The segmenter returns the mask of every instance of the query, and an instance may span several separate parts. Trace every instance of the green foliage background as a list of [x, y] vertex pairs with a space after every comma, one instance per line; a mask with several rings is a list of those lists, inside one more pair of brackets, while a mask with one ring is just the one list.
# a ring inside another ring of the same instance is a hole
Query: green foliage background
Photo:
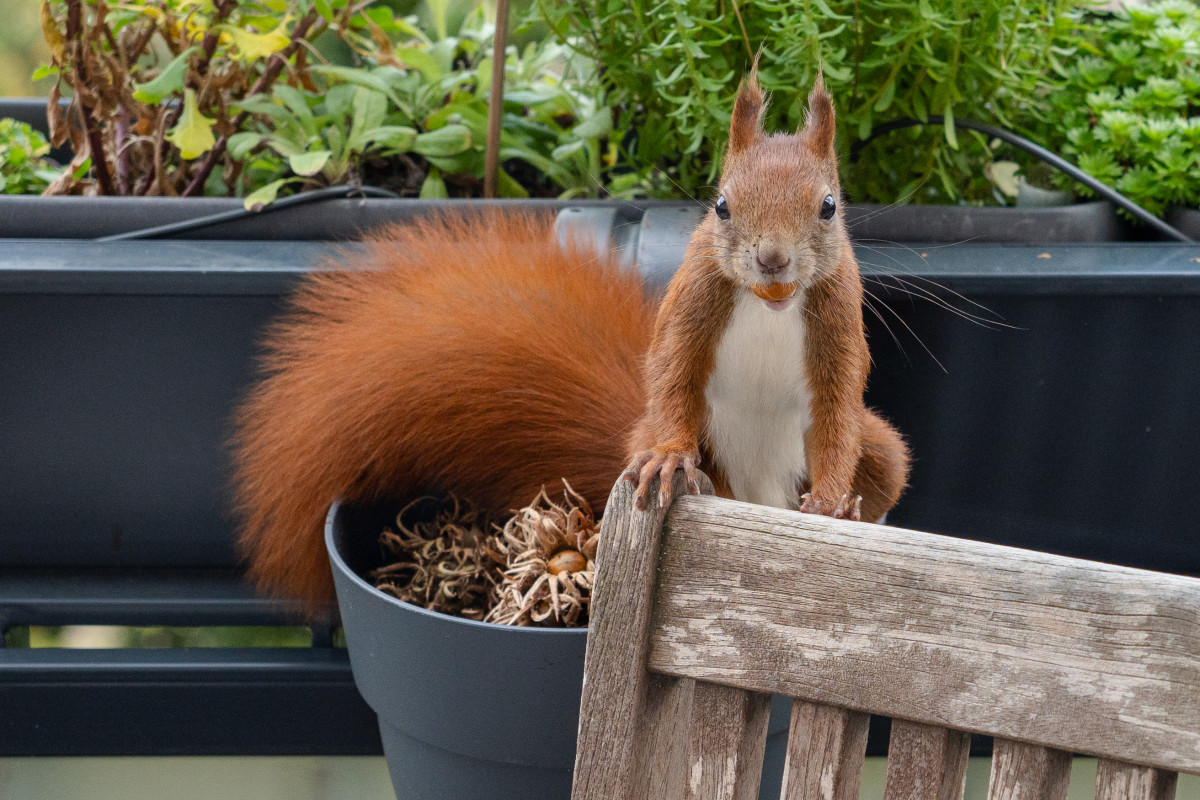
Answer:
[[[1057, 70], [1062, 56], [1069, 53], [1081, 3], [1068, 0], [722, 0], [537, 0], [537, 12], [560, 38], [601, 63], [610, 101], [620, 112], [615, 128], [629, 132], [623, 144], [636, 173], [624, 179], [655, 195], [704, 195], [718, 173], [736, 85], [761, 46], [760, 81], [775, 97], [767, 118], [767, 130], [793, 130], [802, 123], [804, 100], [821, 66], [839, 114], [839, 151], [846, 154], [850, 140], [866, 139], [875, 123], [899, 117], [960, 116], [1012, 126], [1014, 118], [1033, 103], [1039, 85]], [[961, 137], [949, 122], [942, 130], [899, 132], [865, 149], [860, 160], [845, 169], [844, 186], [852, 199], [892, 202], [899, 198], [933, 202], [990, 199], [991, 186], [982, 175], [982, 165], [991, 160], [990, 148], [980, 136]]]

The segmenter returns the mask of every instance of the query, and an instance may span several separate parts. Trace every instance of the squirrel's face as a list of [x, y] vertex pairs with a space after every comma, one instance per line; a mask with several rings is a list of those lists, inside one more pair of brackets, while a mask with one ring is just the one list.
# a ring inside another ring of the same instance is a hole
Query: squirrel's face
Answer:
[[788, 305], [792, 296], [833, 273], [848, 243], [841, 210], [841, 198], [834, 147], [834, 109], [820, 79], [809, 98], [809, 112], [804, 126], [797, 134], [766, 136], [759, 126], [766, 103], [753, 72], [739, 91], [732, 117], [730, 141], [716, 201], [707, 221], [714, 254], [728, 276], [776, 308]]

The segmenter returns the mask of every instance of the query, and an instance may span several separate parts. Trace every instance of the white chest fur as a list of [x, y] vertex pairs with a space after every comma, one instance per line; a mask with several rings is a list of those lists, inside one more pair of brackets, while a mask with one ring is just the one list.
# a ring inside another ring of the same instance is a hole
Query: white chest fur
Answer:
[[799, 482], [807, 473], [803, 436], [810, 423], [810, 394], [804, 366], [805, 324], [799, 300], [786, 310], [774, 311], [749, 292], [741, 292], [729, 324], [717, 346], [714, 369], [705, 391], [709, 415], [706, 433], [708, 446], [737, 500], [784, 508], [798, 506]]

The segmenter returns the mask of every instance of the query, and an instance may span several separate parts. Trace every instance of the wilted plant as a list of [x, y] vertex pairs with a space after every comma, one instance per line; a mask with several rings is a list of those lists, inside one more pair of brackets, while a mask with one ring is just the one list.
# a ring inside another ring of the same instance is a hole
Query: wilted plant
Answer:
[[[309, 43], [336, 18], [352, 16], [355, 7], [343, 2], [337, 11], [327, 5], [325, 15], [307, 1], [169, 0], [136, 4], [109, 4], [103, 0], [43, 0], [43, 27], [54, 61], [38, 77], [56, 77], [48, 105], [52, 142], [56, 147], [69, 139], [75, 154], [71, 167], [49, 188], [50, 193], [193, 195], [228, 192], [241, 167], [227, 152], [228, 139], [248, 122], [250, 112], [237, 108], [237, 102], [268, 93], [278, 80], [297, 85], [312, 84], [307, 65]], [[72, 93], [70, 111], [64, 114], [57, 103], [64, 83]]]
[[[444, 3], [432, 36], [370, 0], [144, 0], [111, 6], [104, 0], [45, 0], [42, 18], [54, 61], [40, 76], [56, 78], [49, 109], [54, 144], [70, 140], [76, 156], [69, 170], [50, 186], [49, 193], [199, 195], [248, 194], [247, 205], [270, 202], [283, 187], [365, 182], [424, 197], [477, 194], [482, 180], [492, 30], [481, 7], [467, 15], [459, 31], [448, 31]], [[612, 123], [588, 61], [553, 43], [540, 43], [506, 54], [509, 83], [501, 153], [505, 167], [498, 186], [502, 195], [598, 193], [597, 175]], [[351, 46], [355, 66], [326, 63], [312, 41], [327, 29]], [[63, 114], [56, 103], [65, 83], [73, 98], [69, 113]]]

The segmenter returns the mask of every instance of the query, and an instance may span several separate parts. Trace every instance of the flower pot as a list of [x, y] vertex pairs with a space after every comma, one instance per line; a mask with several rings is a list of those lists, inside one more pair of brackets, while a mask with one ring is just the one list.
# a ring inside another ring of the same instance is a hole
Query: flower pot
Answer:
[[[378, 563], [376, 536], [391, 515], [334, 503], [328, 515], [325, 534], [354, 677], [361, 694], [378, 715], [385, 755], [398, 800], [566, 800], [570, 796], [587, 629], [514, 628], [470, 621], [420, 609], [377, 591], [359, 575]], [[773, 708], [762, 797], [777, 797], [785, 746], [788, 705], [780, 701]]]

